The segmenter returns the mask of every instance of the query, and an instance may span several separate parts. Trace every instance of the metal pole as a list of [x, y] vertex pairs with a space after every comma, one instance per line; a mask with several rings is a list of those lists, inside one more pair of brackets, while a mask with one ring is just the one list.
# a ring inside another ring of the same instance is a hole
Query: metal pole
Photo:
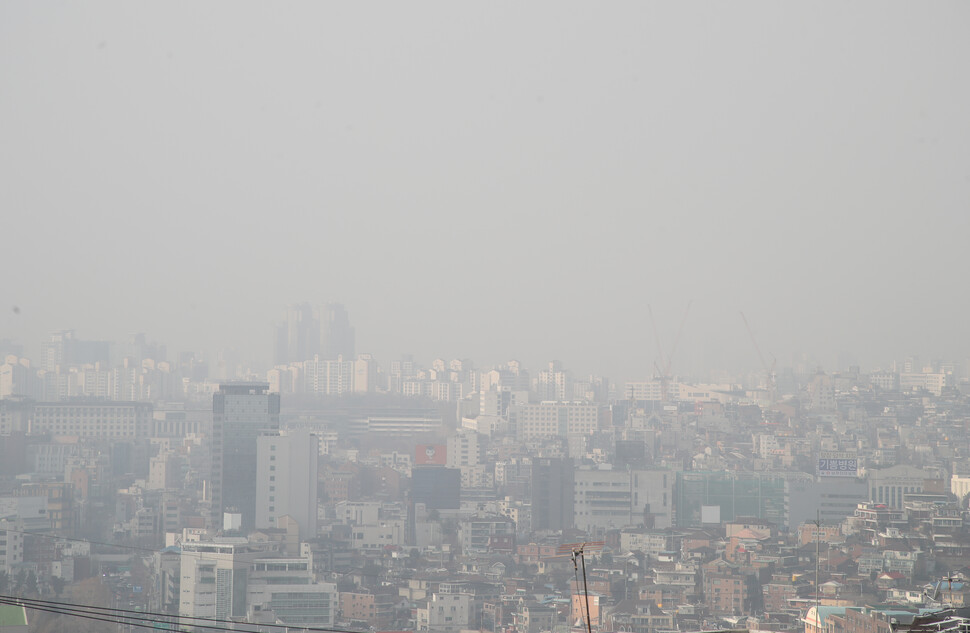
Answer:
[[587, 578], [585, 563], [585, 556], [583, 551], [581, 549], [580, 554], [582, 562], [582, 566], [584, 585], [585, 602], [587, 618], [587, 633], [591, 633], [591, 620], [589, 604], [589, 600]]
[[[578, 584], [579, 577], [578, 576], [578, 567], [577, 560], [578, 556], [582, 549], [578, 550], [574, 550], [572, 558], [574, 565], [574, 574], [575, 580], [574, 591], [578, 592], [579, 589]], [[582, 614], [582, 607], [580, 607], [580, 614]]]

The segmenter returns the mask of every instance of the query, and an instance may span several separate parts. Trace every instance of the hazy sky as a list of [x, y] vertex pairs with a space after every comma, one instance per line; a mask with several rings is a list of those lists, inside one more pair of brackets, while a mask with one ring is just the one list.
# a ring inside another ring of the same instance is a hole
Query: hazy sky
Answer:
[[344, 302], [358, 331], [358, 348], [386, 361], [403, 352], [495, 362], [515, 356], [532, 365], [556, 357], [572, 368], [623, 377], [648, 376], [656, 354], [646, 306], [651, 303], [668, 349], [688, 302], [694, 300], [673, 369], [759, 363], [738, 312], [745, 311], [764, 350], [785, 364], [800, 350], [830, 365], [842, 350], [867, 364], [907, 354], [970, 358], [970, 257], [970, 4], [963, 2], [586, 2], [287, 2], [0, 2], [0, 242], [3, 252], [1, 335], [33, 344], [50, 329], [73, 328], [84, 338], [121, 338], [139, 330], [175, 349], [236, 347], [268, 360], [272, 324], [290, 301]]

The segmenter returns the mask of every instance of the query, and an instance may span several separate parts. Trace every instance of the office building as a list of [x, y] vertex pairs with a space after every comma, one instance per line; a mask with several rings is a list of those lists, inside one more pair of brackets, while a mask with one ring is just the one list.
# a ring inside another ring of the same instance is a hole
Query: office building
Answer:
[[305, 556], [294, 558], [258, 558], [252, 563], [247, 580], [246, 598], [249, 621], [255, 623], [280, 624], [299, 629], [306, 627], [333, 627], [337, 603], [336, 585], [329, 583], [319, 583], [314, 580], [312, 560], [307, 551]]
[[150, 437], [153, 427], [153, 405], [149, 403], [89, 400], [85, 401], [53, 402], [33, 403], [30, 428], [30, 434], [49, 434], [55, 436], [73, 436], [90, 439], [144, 439]]
[[574, 511], [573, 503], [574, 467], [572, 460], [567, 458], [533, 458], [531, 465], [531, 504], [533, 516], [533, 529], [537, 531], [544, 530], [559, 531], [573, 527]]
[[892, 508], [903, 508], [903, 495], [923, 492], [927, 481], [942, 479], [939, 474], [930, 470], [926, 470], [903, 464], [883, 469], [872, 469], [868, 473], [869, 500], [875, 503], [884, 504]]
[[575, 470], [573, 503], [575, 527], [581, 530], [609, 529], [648, 524], [652, 527], [664, 529], [672, 526], [673, 488], [675, 477], [673, 472], [637, 470], [626, 471], [585, 468]]
[[241, 527], [243, 531], [251, 530], [255, 525], [257, 476], [257, 438], [262, 434], [279, 433], [280, 395], [268, 392], [268, 383], [249, 382], [223, 383], [213, 397], [213, 424], [210, 484], [213, 525], [221, 525], [224, 510], [231, 509], [241, 514]]
[[804, 473], [738, 472], [718, 471], [692, 471], [676, 473], [676, 526], [681, 527], [697, 527], [707, 523], [716, 523], [733, 520], [737, 517], [755, 517], [783, 526], [786, 521], [786, 482], [801, 479], [808, 481], [813, 477]]
[[570, 434], [590, 434], [599, 428], [600, 406], [594, 403], [580, 402], [558, 402], [546, 401], [538, 403], [522, 403], [514, 405], [517, 437], [518, 441], [527, 441], [552, 437], [565, 437]]
[[868, 500], [868, 486], [865, 480], [854, 478], [821, 478], [817, 480], [790, 480], [785, 483], [786, 525], [793, 529], [805, 523], [819, 519], [826, 525], [838, 524], [848, 517], [852, 516], [858, 505]]
[[414, 503], [424, 503], [428, 509], [458, 509], [460, 505], [461, 481], [461, 470], [436, 466], [419, 466], [412, 469], [412, 499]]
[[179, 615], [185, 617], [226, 619], [230, 617], [245, 617], [247, 613], [247, 583], [249, 569], [255, 559], [269, 555], [270, 543], [251, 543], [242, 538], [228, 538], [210, 542], [206, 541], [182, 543], [180, 561], [180, 588]]
[[302, 541], [316, 538], [317, 524], [317, 480], [319, 449], [318, 437], [303, 429], [283, 432], [277, 435], [264, 435], [257, 438], [256, 505], [255, 527], [259, 529], [279, 527], [278, 523], [279, 517], [290, 516], [299, 524], [299, 537]]

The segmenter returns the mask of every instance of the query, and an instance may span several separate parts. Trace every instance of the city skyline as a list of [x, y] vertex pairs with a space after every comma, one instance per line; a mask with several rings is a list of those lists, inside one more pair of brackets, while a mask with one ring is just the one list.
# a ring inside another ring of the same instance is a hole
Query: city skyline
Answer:
[[[209, 354], [196, 351], [176, 349], [141, 332], [118, 340], [91, 340], [72, 330], [59, 330], [49, 333], [43, 341], [28, 346], [17, 340], [0, 338], [0, 354], [23, 358], [30, 362], [30, 371], [51, 370], [60, 364], [64, 369], [99, 363], [103, 371], [122, 364], [126, 357], [137, 363], [144, 359], [181, 366], [187, 362], [199, 364], [197, 371], [208, 372], [207, 377], [217, 380], [259, 376], [261, 381], [272, 370], [316, 360], [320, 363], [343, 361], [351, 374], [356, 361], [358, 371], [370, 372], [370, 377], [363, 376], [358, 379], [374, 383], [374, 371], [388, 372], [394, 363], [406, 358], [415, 363], [415, 367], [430, 368], [436, 360], [471, 362], [475, 370], [487, 370], [515, 362], [540, 374], [555, 364], [573, 376], [595, 376], [607, 378], [618, 390], [626, 383], [662, 378], [699, 382], [742, 382], [754, 375], [783, 370], [804, 374], [815, 372], [839, 373], [856, 368], [866, 372], [881, 371], [920, 372], [928, 368], [949, 367], [958, 380], [970, 378], [970, 358], [909, 353], [874, 363], [864, 363], [854, 356], [844, 353], [835, 355], [829, 365], [812, 353], [794, 354], [786, 360], [764, 350], [753, 330], [747, 330], [745, 337], [751, 359], [738, 365], [703, 368], [699, 369], [683, 357], [681, 332], [666, 344], [656, 338], [653, 347], [640, 356], [645, 371], [630, 375], [601, 374], [563, 360], [555, 355], [529, 362], [516, 355], [485, 360], [465, 354], [440, 355], [403, 352], [393, 357], [380, 357], [365, 350], [358, 354], [325, 353], [320, 339], [282, 361], [274, 351], [275, 361], [248, 358], [234, 347]], [[324, 310], [335, 310], [342, 315], [343, 327], [351, 337], [343, 344], [353, 350], [355, 328], [344, 305], [333, 302], [322, 304]], [[292, 314], [296, 308], [318, 316], [318, 308], [305, 302], [284, 307], [283, 314]], [[286, 320], [274, 322], [268, 337], [278, 347], [280, 333], [286, 331]], [[72, 353], [76, 358], [66, 359], [62, 341], [68, 339], [80, 350]], [[242, 374], [220, 374], [220, 369], [226, 362]], [[319, 334], [327, 328], [317, 317], [312, 324]], [[561, 395], [552, 390], [549, 398]], [[321, 363], [315, 371], [324, 371]], [[362, 358], [367, 366], [359, 365]]]

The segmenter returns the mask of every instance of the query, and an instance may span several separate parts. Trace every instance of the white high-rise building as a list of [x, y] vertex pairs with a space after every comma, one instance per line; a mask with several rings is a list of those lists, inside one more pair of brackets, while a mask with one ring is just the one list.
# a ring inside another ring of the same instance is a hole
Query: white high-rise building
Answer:
[[540, 400], [548, 400], [563, 401], [571, 399], [572, 395], [571, 390], [571, 380], [568, 372], [564, 370], [561, 361], [549, 361], [547, 369], [540, 371], [536, 383], [535, 390]]
[[376, 390], [377, 372], [377, 365], [371, 354], [360, 354], [354, 364], [354, 374], [353, 387], [355, 392], [362, 393], [372, 392]]
[[29, 359], [8, 355], [3, 359], [3, 364], [0, 364], [0, 398], [8, 398], [12, 396], [34, 396], [38, 390], [36, 370], [32, 369]]
[[304, 391], [308, 393], [317, 393], [329, 395], [340, 395], [354, 392], [354, 381], [356, 369], [356, 363], [351, 360], [343, 360], [343, 356], [333, 360], [322, 359], [318, 356], [310, 360], [306, 360], [303, 364]]
[[262, 435], [257, 440], [256, 489], [256, 528], [275, 528], [280, 517], [287, 515], [293, 518], [300, 527], [300, 540], [308, 540], [316, 537], [317, 527], [317, 474], [319, 450], [319, 438], [305, 429], [283, 431], [278, 435]]
[[9, 519], [0, 519], [0, 573], [13, 574], [23, 561], [23, 539], [24, 525], [22, 521]]
[[455, 434], [448, 437], [447, 441], [446, 466], [450, 468], [457, 468], [478, 466], [485, 462], [485, 446], [484, 437], [472, 430], [464, 429], [459, 429]]

